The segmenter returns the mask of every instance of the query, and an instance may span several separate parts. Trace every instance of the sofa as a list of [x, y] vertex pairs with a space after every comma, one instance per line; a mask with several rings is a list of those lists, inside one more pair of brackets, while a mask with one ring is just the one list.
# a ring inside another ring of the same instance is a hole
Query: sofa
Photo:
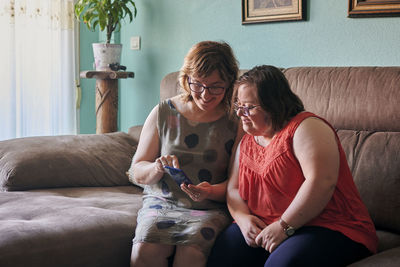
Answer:
[[[0, 141], [0, 266], [42, 266], [129, 266], [131, 244], [134, 234], [137, 213], [141, 205], [142, 189], [130, 182], [127, 175], [140, 136], [141, 126], [130, 127], [129, 133], [90, 134], [32, 137]], [[282, 69], [296, 94], [302, 99], [307, 110], [316, 113], [331, 122], [337, 131], [346, 154], [355, 182], [376, 226], [379, 239], [379, 252], [374, 255], [355, 263], [350, 266], [400, 266], [400, 71], [400, 67], [296, 67]], [[160, 100], [170, 97], [180, 92], [177, 81], [178, 71], [165, 75], [160, 86]]]

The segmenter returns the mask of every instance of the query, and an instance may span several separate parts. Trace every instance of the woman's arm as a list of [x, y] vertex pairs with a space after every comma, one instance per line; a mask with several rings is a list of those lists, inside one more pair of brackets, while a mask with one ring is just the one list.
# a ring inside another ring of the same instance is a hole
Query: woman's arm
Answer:
[[293, 142], [293, 146], [294, 152], [300, 164], [305, 180], [292, 202], [282, 216], [282, 219], [295, 228], [299, 228], [320, 214], [331, 198], [335, 189], [339, 172], [340, 158], [337, 140], [333, 130], [324, 122], [317, 118], [310, 118], [303, 121], [298, 128], [294, 135]]
[[244, 237], [247, 244], [252, 247], [256, 247], [257, 245], [255, 239], [260, 232], [266, 227], [265, 223], [257, 217], [251, 214], [246, 202], [242, 199], [239, 193], [239, 165], [240, 147], [240, 143], [236, 150], [234, 159], [232, 165], [230, 176], [227, 187], [227, 202], [229, 210], [232, 216], [238, 225]]
[[159, 139], [157, 125], [158, 110], [158, 106], [155, 106], [147, 118], [144, 124], [140, 137], [138, 147], [133, 159], [133, 177], [136, 182], [140, 184], [154, 184], [158, 182], [162, 177], [164, 173], [164, 169], [160, 160], [155, 160], [160, 156], [159, 145], [160, 141]]
[[[291, 203], [281, 217], [285, 222], [296, 229], [302, 226], [320, 214], [330, 200], [335, 189], [338, 176], [340, 163], [338, 146], [335, 134], [331, 128], [321, 120], [316, 118], [308, 118], [301, 123], [294, 134], [293, 143], [294, 152], [300, 164], [305, 180]], [[259, 245], [271, 252], [287, 237], [283, 231], [278, 221], [276, 221], [268, 226], [259, 236], [256, 240]]]

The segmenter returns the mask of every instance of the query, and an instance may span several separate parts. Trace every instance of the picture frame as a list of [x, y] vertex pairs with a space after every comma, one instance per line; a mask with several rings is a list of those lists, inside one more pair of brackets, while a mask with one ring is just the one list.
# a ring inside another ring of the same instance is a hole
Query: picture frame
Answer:
[[306, 4], [307, 0], [242, 0], [242, 24], [261, 23], [267, 22], [288, 21], [297, 21], [306, 19]]
[[383, 17], [396, 16], [400, 16], [400, 0], [349, 0], [348, 7], [348, 17], [352, 18], [363, 17]]

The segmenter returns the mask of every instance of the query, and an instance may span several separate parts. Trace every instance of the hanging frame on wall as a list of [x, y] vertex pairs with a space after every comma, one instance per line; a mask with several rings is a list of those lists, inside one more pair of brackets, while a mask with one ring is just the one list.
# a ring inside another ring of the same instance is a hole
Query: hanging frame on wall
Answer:
[[306, 19], [306, 4], [307, 0], [242, 0], [242, 24], [258, 23], [267, 22], [283, 21], [304, 20]]
[[396, 0], [349, 0], [348, 17], [371, 17], [392, 16], [400, 16], [400, 1]]

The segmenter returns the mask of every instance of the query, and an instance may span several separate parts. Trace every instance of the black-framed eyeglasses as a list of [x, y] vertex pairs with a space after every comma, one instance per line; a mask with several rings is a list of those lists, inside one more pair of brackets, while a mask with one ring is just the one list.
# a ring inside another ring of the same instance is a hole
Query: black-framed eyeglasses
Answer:
[[257, 107], [262, 106], [260, 105], [243, 106], [239, 105], [236, 101], [233, 105], [234, 105], [234, 110], [236, 113], [241, 110], [243, 115], [247, 117], [251, 115], [251, 110], [252, 110]]
[[190, 80], [190, 78], [188, 78], [188, 84], [191, 91], [197, 93], [202, 93], [206, 88], [210, 94], [215, 95], [219, 95], [224, 93], [226, 89], [225, 87], [219, 86], [204, 86], [203, 84], [199, 83], [192, 83]]

